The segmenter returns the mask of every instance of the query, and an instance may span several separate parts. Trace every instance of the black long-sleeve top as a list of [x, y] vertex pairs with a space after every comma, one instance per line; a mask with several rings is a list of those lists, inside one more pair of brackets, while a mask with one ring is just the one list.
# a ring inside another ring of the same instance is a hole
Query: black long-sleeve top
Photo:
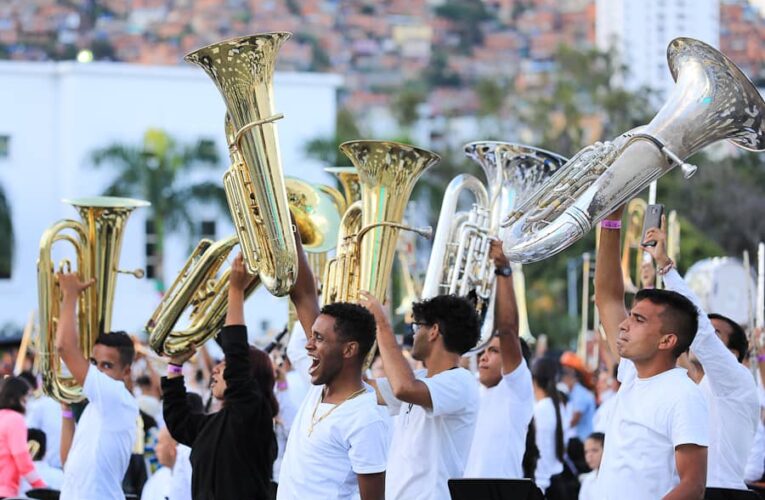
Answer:
[[270, 406], [258, 385], [251, 379], [246, 327], [239, 325], [223, 327], [220, 335], [226, 362], [224, 376], [227, 386], [225, 391], [223, 408], [217, 413], [206, 415], [192, 413], [186, 401], [186, 391], [182, 377], [170, 379], [162, 377], [163, 401], [163, 415], [169, 431], [176, 441], [191, 447], [192, 481], [192, 497], [196, 500], [270, 499], [272, 469], [277, 449]]

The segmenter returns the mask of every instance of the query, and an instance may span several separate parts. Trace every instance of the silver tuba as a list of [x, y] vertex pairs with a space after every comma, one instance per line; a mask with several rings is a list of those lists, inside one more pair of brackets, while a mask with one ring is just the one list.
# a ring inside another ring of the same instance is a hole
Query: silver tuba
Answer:
[[[451, 181], [445, 192], [421, 297], [428, 298], [443, 294], [466, 296], [472, 292], [476, 300], [476, 309], [484, 324], [479, 347], [488, 341], [493, 330], [493, 307], [494, 281], [493, 264], [489, 256], [490, 239], [496, 237], [502, 215], [510, 209], [530, 196], [566, 162], [565, 158], [550, 152], [519, 144], [486, 141], [469, 143], [464, 147], [466, 155], [478, 163], [484, 171], [487, 179], [487, 186], [471, 174], [460, 174]], [[461, 193], [466, 190], [471, 192], [475, 201], [470, 211], [458, 212], [457, 206]]]
[[612, 142], [596, 143], [580, 151], [532, 197], [508, 214], [502, 223], [501, 237], [511, 260], [524, 263], [542, 260], [563, 250], [588, 233], [592, 227], [617, 207], [636, 195], [650, 183], [679, 165], [687, 179], [694, 174], [696, 168], [683, 160], [712, 143], [727, 139], [743, 149], [758, 151], [765, 149], [765, 102], [751, 81], [725, 56], [707, 44], [688, 38], [676, 38], [668, 45], [667, 54], [669, 67], [676, 84], [668, 100], [650, 123], [622, 135]]

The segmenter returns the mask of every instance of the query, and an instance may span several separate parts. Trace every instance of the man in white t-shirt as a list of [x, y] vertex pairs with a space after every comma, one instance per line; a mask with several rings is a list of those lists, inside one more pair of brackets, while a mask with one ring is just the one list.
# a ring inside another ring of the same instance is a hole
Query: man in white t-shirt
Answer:
[[474, 431], [478, 409], [478, 386], [472, 373], [459, 366], [461, 355], [474, 347], [479, 337], [479, 321], [473, 304], [466, 299], [450, 295], [438, 296], [412, 305], [413, 325], [415, 329], [412, 357], [423, 362], [427, 369], [414, 372], [400, 349], [385, 311], [379, 301], [367, 292], [361, 292], [361, 303], [373, 313], [377, 326], [377, 339], [386, 377], [375, 381], [378, 392], [378, 403], [387, 405], [391, 415], [396, 415], [389, 454], [386, 481], [386, 499], [440, 500], [449, 497], [448, 479], [462, 478]]
[[481, 393], [477, 422], [464, 473], [465, 478], [524, 478], [522, 462], [525, 451], [528, 428], [534, 412], [534, 398], [531, 374], [522, 354], [520, 340], [518, 336], [518, 313], [510, 264], [502, 250], [501, 242], [493, 240], [490, 251], [497, 273], [494, 321], [495, 334], [479, 359], [479, 381], [486, 389]]
[[[377, 409], [374, 390], [361, 379], [363, 362], [374, 341], [375, 321], [371, 314], [360, 305], [345, 303], [330, 304], [319, 310], [314, 278], [297, 235], [299, 265], [297, 281], [291, 293], [291, 299], [295, 305], [299, 321], [306, 335], [305, 350], [300, 351], [297, 337], [290, 340], [288, 354], [297, 370], [305, 369], [310, 376], [311, 387], [302, 402], [291, 428], [281, 466], [277, 496], [278, 500], [307, 500], [342, 499], [383, 500], [385, 493], [385, 475], [387, 456], [387, 424]], [[304, 359], [311, 362], [305, 366]]]
[[697, 382], [709, 406], [709, 419], [710, 438], [706, 487], [713, 488], [748, 490], [744, 481], [747, 461], [758, 426], [760, 414], [757, 386], [751, 372], [743, 365], [748, 349], [748, 340], [742, 327], [726, 317], [718, 314], [705, 315], [699, 299], [680, 276], [666, 252], [666, 233], [658, 228], [652, 228], [647, 233], [646, 238], [655, 241], [656, 245], [646, 249], [653, 257], [659, 269], [665, 269], [664, 282], [666, 289], [678, 292], [693, 302], [699, 311], [698, 320], [698, 331], [690, 348], [692, 357], [701, 365], [696, 371], [702, 378]]
[[61, 500], [124, 500], [122, 481], [128, 466], [132, 448], [136, 440], [137, 420], [139, 416], [137, 403], [124, 384], [130, 375], [134, 352], [133, 341], [123, 332], [100, 334], [96, 339], [89, 362], [82, 353], [78, 344], [76, 309], [79, 294], [92, 285], [94, 281], [83, 283], [75, 273], [58, 274], [62, 295], [61, 310], [56, 335], [56, 349], [74, 378], [82, 387], [88, 403], [79, 420], [76, 431], [71, 411], [63, 412], [61, 443], [61, 460], [64, 465], [64, 480], [60, 496]]
[[708, 410], [700, 389], [689, 379], [685, 370], [676, 367], [677, 358], [690, 347], [698, 327], [698, 312], [693, 303], [681, 295], [670, 291], [649, 289], [639, 290], [629, 313], [625, 307], [623, 282], [620, 263], [620, 222], [623, 208], [619, 208], [601, 225], [595, 282], [596, 303], [611, 351], [621, 357], [618, 372], [621, 387], [616, 396], [614, 412], [606, 432], [604, 455], [596, 484], [597, 498], [604, 500], [703, 498], [705, 487], [709, 438]]

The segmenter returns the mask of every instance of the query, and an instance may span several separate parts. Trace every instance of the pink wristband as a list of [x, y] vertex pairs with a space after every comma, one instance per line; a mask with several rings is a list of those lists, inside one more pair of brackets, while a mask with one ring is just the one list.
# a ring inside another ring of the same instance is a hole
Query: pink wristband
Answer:
[[765, 354], [759, 354], [757, 357], [757, 361], [760, 362], [765, 362]]
[[67, 419], [73, 419], [73, 412], [70, 410], [62, 410], [62, 418]]
[[182, 366], [174, 365], [176, 364], [169, 363], [167, 367], [167, 371], [168, 375], [175, 374], [182, 374], [183, 369]]
[[621, 229], [621, 220], [612, 220], [606, 219], [600, 222], [601, 229], [606, 229], [617, 230]]

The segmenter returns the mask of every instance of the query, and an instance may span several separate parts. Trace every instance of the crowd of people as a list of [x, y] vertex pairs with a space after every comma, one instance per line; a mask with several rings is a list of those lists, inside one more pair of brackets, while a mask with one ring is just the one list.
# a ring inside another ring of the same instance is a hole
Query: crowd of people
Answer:
[[[248, 344], [244, 310], [245, 290], [251, 280], [239, 255], [232, 264], [225, 325], [216, 338], [218, 346], [193, 346], [159, 364], [122, 331], [99, 334], [88, 360], [79, 348], [77, 321], [77, 298], [92, 284], [71, 273], [58, 275], [62, 296], [55, 347], [87, 401], [64, 406], [42, 393], [40, 377], [28, 372], [0, 381], [0, 498], [13, 498], [47, 489], [60, 491], [61, 500], [159, 499], [408, 499], [489, 498], [501, 491], [505, 498], [545, 498], [553, 500], [748, 498], [748, 485], [762, 479], [765, 466], [762, 373], [749, 370], [750, 335], [730, 318], [705, 312], [667, 255], [664, 229], [652, 228], [646, 236], [656, 245], [643, 247], [655, 261], [635, 297], [625, 293], [620, 262], [620, 209], [601, 223], [595, 278], [596, 304], [606, 339], [600, 368], [592, 373], [574, 353], [533, 352], [519, 334], [519, 318], [510, 264], [498, 240], [490, 246], [496, 274], [494, 334], [470, 367], [468, 353], [479, 341], [481, 324], [471, 300], [446, 294], [412, 304], [412, 346], [401, 347], [386, 309], [378, 298], [362, 290], [358, 303], [334, 303], [321, 308], [315, 280], [300, 243], [298, 280], [290, 295], [299, 319], [286, 346], [268, 353]], [[375, 343], [378, 355], [370, 371], [364, 368]], [[664, 289], [652, 288], [653, 270], [663, 278]], [[756, 358], [765, 373], [765, 355]]]

